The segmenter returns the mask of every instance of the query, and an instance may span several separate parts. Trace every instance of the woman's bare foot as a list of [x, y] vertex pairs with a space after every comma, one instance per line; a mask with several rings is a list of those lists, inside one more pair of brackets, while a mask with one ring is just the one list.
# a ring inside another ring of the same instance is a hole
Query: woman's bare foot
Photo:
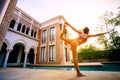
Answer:
[[83, 77], [86, 76], [81, 73], [76, 75], [78, 76], [76, 77]]

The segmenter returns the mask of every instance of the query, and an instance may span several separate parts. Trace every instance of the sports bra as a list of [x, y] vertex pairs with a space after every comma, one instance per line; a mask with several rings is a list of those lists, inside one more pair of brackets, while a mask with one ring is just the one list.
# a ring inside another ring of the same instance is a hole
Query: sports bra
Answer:
[[78, 44], [79, 45], [87, 41], [87, 34], [80, 34], [78, 40], [77, 38]]
[[83, 33], [78, 36], [86, 39], [87, 38], [87, 34], [83, 34]]

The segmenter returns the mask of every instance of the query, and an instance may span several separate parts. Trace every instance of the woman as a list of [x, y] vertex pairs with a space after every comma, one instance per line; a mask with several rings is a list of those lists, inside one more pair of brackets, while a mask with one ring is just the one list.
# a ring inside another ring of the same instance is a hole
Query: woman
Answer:
[[[99, 36], [107, 33], [111, 32], [112, 30], [108, 32], [102, 33], [91, 35], [89, 33], [89, 28], [87, 27], [84, 28], [82, 33], [82, 31], [80, 31], [76, 30], [76, 29], [69, 24], [70, 23], [65, 22], [63, 28], [63, 30], [60, 36], [60, 40], [61, 39], [67, 43], [70, 44], [72, 52], [73, 59], [76, 70], [78, 78], [80, 76], [84, 76], [82, 75], [84, 74], [80, 73], [77, 59], [77, 51], [76, 53], [77, 49], [77, 46], [79, 46], [83, 43], [87, 41], [88, 38], [93, 37]], [[67, 25], [71, 27], [73, 30], [79, 34], [79, 37], [74, 39], [68, 39], [64, 37], [63, 37], [65, 30], [65, 28]]]

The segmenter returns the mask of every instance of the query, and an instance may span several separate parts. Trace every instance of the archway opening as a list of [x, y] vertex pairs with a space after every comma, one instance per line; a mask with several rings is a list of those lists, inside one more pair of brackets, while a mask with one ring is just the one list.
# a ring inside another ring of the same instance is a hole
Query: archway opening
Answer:
[[4, 41], [0, 51], [0, 63], [3, 63], [5, 59], [5, 56], [7, 52], [6, 47], [7, 49], [7, 45]]
[[29, 63], [33, 64], [34, 62], [34, 49], [32, 47], [29, 51], [28, 58]]
[[10, 53], [8, 61], [8, 63], [23, 63], [24, 61], [25, 54], [24, 49], [24, 44], [20, 43], [18, 43], [14, 45], [13, 49]]

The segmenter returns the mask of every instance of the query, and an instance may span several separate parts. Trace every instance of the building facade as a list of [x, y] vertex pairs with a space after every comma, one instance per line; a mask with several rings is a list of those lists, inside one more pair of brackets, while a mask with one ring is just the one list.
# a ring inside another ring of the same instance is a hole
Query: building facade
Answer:
[[[10, 24], [9, 22], [7, 33], [6, 31], [5, 37], [2, 48], [1, 49], [1, 53], [0, 55], [1, 59], [0, 63], [4, 63], [4, 65], [5, 67], [7, 62], [10, 63], [18, 63], [16, 64], [24, 63], [24, 65], [25, 67], [27, 62], [29, 63], [36, 64], [36, 57], [38, 44], [39, 40], [38, 38], [38, 34], [40, 23], [35, 20], [30, 16], [23, 11], [16, 7], [14, 10], [13, 14], [10, 19]], [[6, 53], [7, 51], [6, 50], [10, 51], [7, 53]]]
[[6, 33], [8, 28], [9, 22], [10, 24], [10, 19], [13, 13], [15, 7], [18, 0], [0, 0], [0, 31], [1, 29], [0, 34], [0, 50], [3, 43], [5, 36]]
[[[2, 64], [4, 68], [5, 67], [9, 64], [11, 63], [18, 64], [23, 64], [23, 68], [24, 66], [25, 68], [27, 63], [32, 64], [63, 64], [70, 61], [70, 50], [69, 45], [63, 42], [59, 37], [63, 27], [63, 23], [66, 21], [64, 17], [62, 16], [58, 16], [46, 21], [42, 23], [39, 22], [23, 11], [17, 7], [12, 8], [14, 9], [13, 12], [10, 13], [12, 14], [7, 14], [6, 12], [5, 16], [8, 15], [9, 15], [9, 18], [6, 17], [3, 18], [2, 23], [1, 21], [2, 26], [6, 27], [7, 29], [5, 33], [5, 36], [1, 36], [4, 38], [3, 40], [1, 49], [0, 54], [0, 64]], [[8, 22], [7, 23], [5, 18], [6, 18], [10, 21]], [[66, 36], [64, 37], [68, 37], [66, 31]], [[9, 5], [8, 8], [9, 10]], [[6, 23], [8, 24], [5, 24]]]
[[61, 40], [60, 37], [61, 32], [63, 27], [62, 23], [64, 23], [66, 21], [64, 17], [62, 16], [59, 16], [55, 17], [42, 23], [41, 24], [41, 31], [40, 46], [40, 54], [41, 52], [40, 57], [40, 63], [45, 63], [52, 64], [50, 63], [62, 64], [67, 62], [70, 61], [70, 56], [69, 52], [70, 50], [69, 45], [68, 45]]

